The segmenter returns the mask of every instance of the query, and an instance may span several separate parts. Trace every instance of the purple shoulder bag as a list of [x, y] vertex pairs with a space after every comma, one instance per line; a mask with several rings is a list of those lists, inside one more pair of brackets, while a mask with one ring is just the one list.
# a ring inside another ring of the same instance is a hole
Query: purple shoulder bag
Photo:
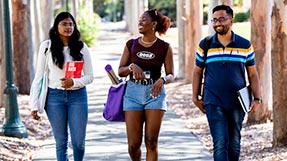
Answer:
[[[125, 121], [123, 109], [123, 99], [127, 83], [125, 82], [127, 81], [123, 81], [118, 84], [114, 85], [111, 85], [111, 87], [109, 89], [107, 100], [105, 104], [104, 105], [103, 116], [107, 121], [116, 122], [123, 122]], [[133, 39], [130, 55], [129, 59], [129, 63], [130, 63], [131, 55], [136, 39]]]

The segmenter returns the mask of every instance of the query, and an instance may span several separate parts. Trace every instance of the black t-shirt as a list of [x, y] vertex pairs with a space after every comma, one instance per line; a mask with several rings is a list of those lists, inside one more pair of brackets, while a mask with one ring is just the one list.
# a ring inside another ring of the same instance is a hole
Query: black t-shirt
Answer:
[[[149, 47], [145, 47], [138, 43], [139, 38], [137, 38], [134, 44], [133, 50], [131, 52], [131, 50], [133, 39], [129, 40], [126, 44], [131, 54], [130, 63], [134, 63], [138, 65], [143, 71], [150, 71], [151, 77], [154, 80], [158, 80], [161, 76], [161, 69], [166, 57], [169, 46], [169, 44], [161, 39], [157, 39], [157, 40], [153, 45]], [[132, 74], [131, 72], [131, 76], [132, 78]]]

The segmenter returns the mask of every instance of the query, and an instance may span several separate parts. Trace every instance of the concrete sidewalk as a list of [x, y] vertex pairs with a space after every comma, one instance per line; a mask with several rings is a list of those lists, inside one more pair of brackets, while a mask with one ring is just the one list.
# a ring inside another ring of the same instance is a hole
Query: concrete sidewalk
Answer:
[[[129, 161], [125, 128], [125, 123], [115, 123], [106, 121], [102, 116], [103, 105], [106, 100], [108, 89], [111, 83], [104, 69], [106, 64], [111, 64], [115, 71], [118, 66], [120, 57], [121, 52], [122, 53], [126, 40], [131, 37], [128, 33], [116, 31], [112, 31], [111, 29], [114, 25], [109, 26], [111, 27], [105, 27], [106, 30], [101, 31], [99, 40], [97, 42], [96, 47], [91, 49], [91, 53], [94, 67], [95, 79], [93, 83], [87, 86], [89, 99], [89, 120], [87, 129], [86, 146], [86, 155], [85, 160], [92, 161]], [[165, 114], [159, 139], [159, 161], [174, 161], [179, 160], [192, 161], [190, 160], [204, 161], [213, 160], [211, 154], [206, 150], [198, 139], [193, 135], [189, 131], [185, 126], [185, 123], [170, 110], [167, 110], [166, 114]], [[55, 155], [55, 146], [53, 138], [50, 138], [43, 143], [40, 151], [38, 151], [34, 161], [47, 161], [56, 160]], [[145, 148], [143, 143], [142, 147], [143, 153], [143, 160], [145, 160]], [[70, 160], [73, 160], [71, 146], [69, 149]]]

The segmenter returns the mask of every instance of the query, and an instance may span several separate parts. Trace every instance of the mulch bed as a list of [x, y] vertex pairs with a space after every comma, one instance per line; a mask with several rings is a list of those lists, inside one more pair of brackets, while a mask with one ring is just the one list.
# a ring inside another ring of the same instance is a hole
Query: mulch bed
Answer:
[[[46, 116], [45, 115], [41, 116], [41, 120], [39, 121], [33, 120], [30, 114], [30, 110], [28, 106], [28, 104], [29, 96], [25, 95], [20, 95], [17, 97], [20, 117], [27, 130], [28, 136], [28, 138], [19, 139], [14, 137], [0, 136], [0, 160], [11, 161], [28, 161], [32, 160], [34, 155], [35, 155], [37, 150], [39, 150], [40, 146], [39, 146], [41, 141], [52, 135], [51, 129], [48, 121]], [[0, 124], [3, 125], [3, 123], [5, 115], [5, 108], [0, 108]]]

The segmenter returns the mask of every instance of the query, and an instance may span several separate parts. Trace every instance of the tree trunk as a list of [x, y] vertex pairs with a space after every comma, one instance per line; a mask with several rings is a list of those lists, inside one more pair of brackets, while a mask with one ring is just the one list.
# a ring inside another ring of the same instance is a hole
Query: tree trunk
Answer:
[[[5, 69], [4, 53], [3, 48], [4, 50], [3, 41], [3, 23], [1, 23], [0, 28], [0, 79], [1, 77], [0, 82], [0, 108], [3, 107], [4, 107], [5, 99], [4, 95], [5, 81], [6, 80]], [[0, 22], [3, 22], [2, 11], [2, 0], [0, 3]]]
[[286, 106], [287, 98], [287, 78], [286, 80], [287, 74], [287, 35], [286, 30], [287, 32], [287, 21], [286, 17], [287, 11], [286, 3], [281, 0], [274, 0], [274, 5], [272, 11], [272, 70], [273, 104], [273, 146], [280, 146], [282, 145], [287, 146], [287, 110]]
[[41, 12], [40, 16], [41, 20], [40, 26], [42, 30], [43, 36], [41, 41], [46, 40], [44, 39], [48, 39], [48, 33], [52, 25], [53, 19], [54, 19], [53, 8], [53, 1], [39, 1], [40, 3], [40, 14]]
[[46, 1], [32, 0], [28, 0], [29, 11], [29, 27], [28, 31], [29, 35], [29, 61], [31, 65], [30, 66], [30, 79], [33, 80], [37, 63], [37, 57], [39, 46], [42, 41], [46, 39], [48, 39], [48, 33], [52, 25], [53, 17], [53, 1]]
[[130, 32], [134, 35], [140, 36], [139, 35], [137, 27], [137, 23], [139, 19], [139, 5], [138, 0], [130, 0]]
[[[33, 22], [34, 18], [35, 19], [33, 15], [33, 9], [32, 5], [33, 3], [34, 5], [33, 0], [28, 0], [27, 2], [29, 7], [28, 18], [29, 16], [28, 23], [28, 34], [30, 38], [28, 40], [29, 47], [28, 45], [29, 53], [28, 51], [29, 55], [29, 65], [30, 63], [29, 67], [30, 75], [29, 74], [30, 80], [33, 80], [35, 74], [34, 61], [34, 51], [35, 49], [34, 44], [33, 37], [36, 37], [36, 35], [32, 36], [33, 34], [33, 27], [35, 27], [32, 22]], [[30, 83], [32, 83], [31, 81]]]
[[202, 24], [202, 1], [200, 0], [187, 0], [186, 3], [186, 28], [185, 26], [186, 36], [185, 38], [186, 42], [186, 51], [185, 49], [186, 54], [185, 75], [185, 82], [188, 83], [192, 83], [193, 78], [192, 76], [192, 72], [194, 68], [195, 55], [199, 42], [201, 38], [201, 34], [202, 28], [201, 30]]
[[271, 116], [272, 93], [271, 72], [271, 17], [270, 17], [272, 10], [272, 0], [264, 0], [266, 1], [258, 0], [252, 0], [251, 9], [250, 19], [251, 23], [251, 41], [253, 45], [254, 49], [257, 68], [259, 75], [263, 97], [263, 102], [255, 113], [248, 113], [248, 119], [247, 124], [265, 123]]
[[28, 12], [27, 4], [23, 4], [23, 2], [21, 1], [12, 1], [12, 19], [13, 41], [13, 58], [14, 66], [15, 84], [18, 88], [20, 94], [28, 94], [30, 89], [30, 82], [29, 65], [28, 44]]
[[38, 50], [40, 43], [42, 40], [44, 36], [43, 36], [44, 34], [42, 30], [40, 25], [41, 23], [40, 13], [41, 15], [40, 8], [40, 4], [39, 6], [40, 1], [36, 0], [30, 0], [30, 10], [29, 15], [30, 13], [29, 20], [29, 26], [30, 24], [29, 31], [29, 35], [32, 37], [29, 39], [30, 43], [30, 50], [29, 54], [31, 67], [30, 65], [30, 79], [33, 80], [35, 74], [35, 70], [37, 63], [37, 58]]
[[126, 27], [129, 32], [134, 36], [138, 36], [140, 35], [138, 31], [138, 20], [141, 14], [146, 10], [147, 10], [148, 1], [146, 0], [125, 0], [125, 7], [126, 21], [127, 25]]
[[78, 2], [77, 4], [76, 0], [72, 0], [72, 7], [71, 12], [77, 22], [78, 18], [78, 13], [77, 15], [78, 11]]
[[207, 25], [208, 23], [208, 35], [211, 35], [215, 33], [213, 27], [212, 23], [211, 22], [213, 16], [212, 9], [216, 6], [218, 5], [218, 0], [208, 0], [208, 5], [209, 9], [208, 14], [208, 18], [207, 23], [208, 21]]
[[185, 0], [177, 0], [177, 19], [178, 37], [178, 73], [176, 77], [179, 78], [185, 78], [185, 18]]
[[131, 10], [129, 1], [131, 0], [124, 0], [124, 11], [125, 17], [124, 19], [126, 23], [125, 30], [130, 32], [131, 30], [131, 12], [130, 8]]

